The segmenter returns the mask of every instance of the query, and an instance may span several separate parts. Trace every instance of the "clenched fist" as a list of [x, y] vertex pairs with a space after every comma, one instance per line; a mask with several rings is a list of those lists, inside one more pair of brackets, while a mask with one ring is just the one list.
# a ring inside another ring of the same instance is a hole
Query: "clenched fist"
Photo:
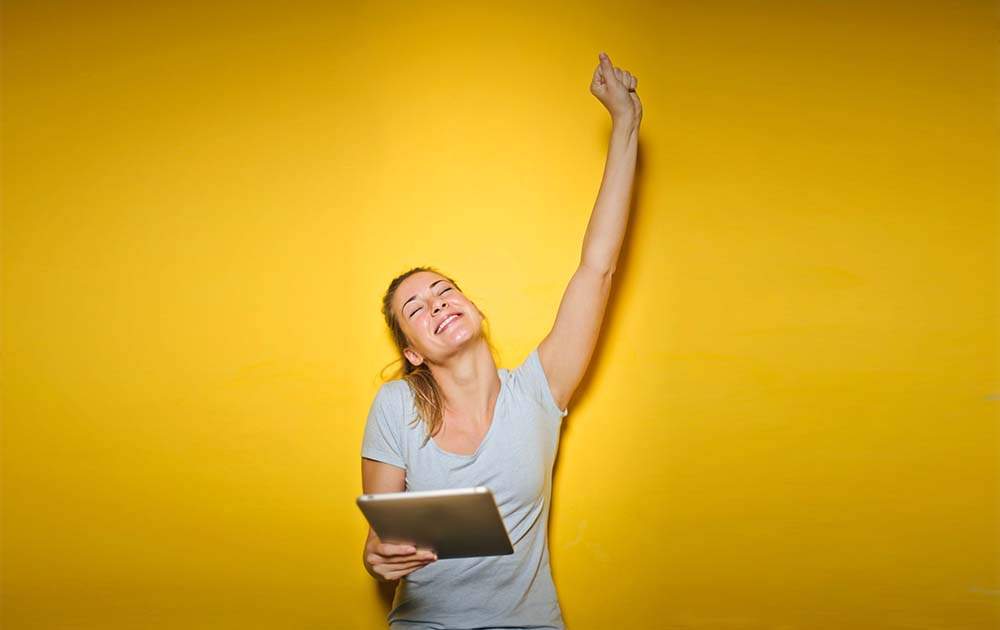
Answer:
[[613, 66], [609, 57], [603, 51], [599, 56], [600, 61], [594, 72], [593, 79], [590, 88], [591, 93], [606, 107], [611, 115], [613, 122], [638, 127], [642, 117], [642, 105], [636, 92], [637, 80], [630, 72]]

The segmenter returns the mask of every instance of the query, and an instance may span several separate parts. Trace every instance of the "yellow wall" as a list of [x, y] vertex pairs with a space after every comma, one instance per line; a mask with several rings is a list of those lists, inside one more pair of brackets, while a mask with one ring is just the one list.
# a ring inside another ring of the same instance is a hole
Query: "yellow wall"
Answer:
[[360, 489], [360, 439], [380, 368], [395, 358], [378, 309], [387, 281], [412, 265], [431, 264], [454, 276], [489, 317], [504, 367], [513, 367], [546, 334], [575, 264], [603, 168], [610, 122], [587, 88], [600, 50], [637, 76], [645, 109], [635, 210], [602, 341], [585, 390], [572, 403], [557, 465], [550, 539], [554, 576], [570, 628], [759, 629], [995, 628], [1000, 621], [998, 506], [997, 9], [992, 2], [488, 3], [4, 3], [2, 40], [3, 628], [10, 629], [385, 628], [383, 604], [360, 559], [366, 524], [353, 502]]

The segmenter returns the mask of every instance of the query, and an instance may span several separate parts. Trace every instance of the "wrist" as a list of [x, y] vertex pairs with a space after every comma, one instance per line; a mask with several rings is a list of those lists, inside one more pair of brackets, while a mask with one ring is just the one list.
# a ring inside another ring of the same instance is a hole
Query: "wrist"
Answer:
[[639, 121], [636, 117], [626, 116], [621, 116], [612, 119], [612, 132], [632, 133], [638, 130]]

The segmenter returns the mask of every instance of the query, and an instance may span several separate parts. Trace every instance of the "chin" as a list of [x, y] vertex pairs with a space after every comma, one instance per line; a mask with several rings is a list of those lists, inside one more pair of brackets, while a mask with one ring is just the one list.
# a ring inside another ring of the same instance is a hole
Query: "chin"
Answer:
[[454, 336], [448, 339], [447, 343], [453, 350], [465, 347], [475, 343], [482, 337], [481, 331], [464, 329], [460, 331], [454, 331]]

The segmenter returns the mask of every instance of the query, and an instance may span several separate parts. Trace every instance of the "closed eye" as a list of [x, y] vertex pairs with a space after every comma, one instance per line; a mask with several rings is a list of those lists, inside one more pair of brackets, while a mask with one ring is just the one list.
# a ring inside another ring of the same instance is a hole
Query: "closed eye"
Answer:
[[[418, 307], [411, 312], [408, 317], [410, 318], [420, 310], [422, 309], [422, 307]], [[439, 297], [441, 295], [453, 289], [450, 287], [448, 287], [438, 294]]]

